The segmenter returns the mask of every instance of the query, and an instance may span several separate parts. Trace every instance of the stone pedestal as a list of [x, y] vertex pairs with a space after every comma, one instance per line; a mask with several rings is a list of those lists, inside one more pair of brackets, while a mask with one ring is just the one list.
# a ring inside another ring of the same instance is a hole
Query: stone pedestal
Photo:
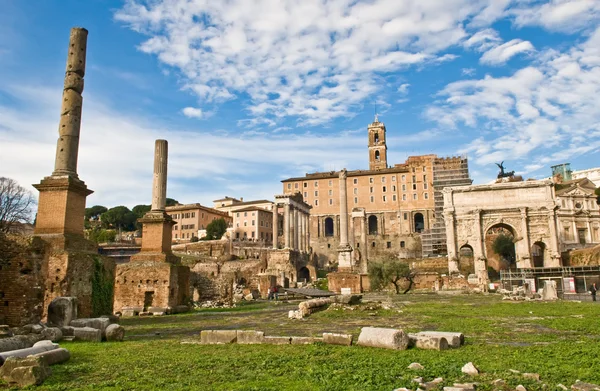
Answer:
[[143, 215], [145, 216], [137, 221], [143, 224], [142, 233], [142, 244], [140, 253], [136, 254], [132, 256], [130, 262], [151, 261], [158, 261], [169, 262], [175, 264], [179, 262], [179, 258], [173, 255], [171, 249], [172, 231], [172, 227], [176, 224], [169, 215], [162, 211], [151, 211]]
[[338, 248], [338, 272], [346, 272], [348, 273], [353, 271], [352, 249], [347, 243], [346, 246]]
[[82, 236], [84, 228], [84, 220], [86, 197], [94, 192], [88, 189], [84, 182], [70, 176], [51, 176], [45, 178], [38, 184], [33, 185], [39, 192], [38, 210], [34, 234], [74, 234]]

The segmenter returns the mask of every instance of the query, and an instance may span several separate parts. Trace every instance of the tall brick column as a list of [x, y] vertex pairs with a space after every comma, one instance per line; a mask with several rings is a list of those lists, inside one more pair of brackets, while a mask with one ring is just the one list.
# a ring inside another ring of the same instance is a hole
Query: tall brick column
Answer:
[[85, 65], [87, 40], [88, 31], [83, 28], [71, 28], [63, 92], [57, 145], [54, 170], [51, 176], [43, 178], [40, 183], [33, 185], [39, 192], [38, 214], [34, 234], [73, 234], [83, 237], [85, 205], [86, 197], [93, 192], [87, 188], [84, 182], [78, 179], [77, 168], [78, 152], [82, 110], [82, 94], [84, 86]]
[[41, 272], [44, 280], [43, 317], [46, 318], [48, 305], [55, 297], [70, 296], [77, 298], [79, 317], [87, 317], [98, 314], [92, 299], [95, 294], [92, 282], [97, 268], [100, 263], [107, 274], [114, 274], [114, 261], [99, 256], [96, 244], [84, 238], [84, 221], [86, 197], [93, 192], [78, 177], [77, 168], [81, 121], [88, 31], [83, 28], [71, 28], [63, 90], [54, 169], [51, 175], [42, 179], [39, 184], [32, 185], [39, 191], [38, 210], [34, 234], [45, 243]]

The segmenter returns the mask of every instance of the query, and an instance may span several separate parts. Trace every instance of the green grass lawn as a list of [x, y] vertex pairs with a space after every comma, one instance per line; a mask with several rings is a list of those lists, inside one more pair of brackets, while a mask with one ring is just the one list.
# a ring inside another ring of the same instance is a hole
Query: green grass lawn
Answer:
[[[72, 361], [53, 367], [53, 375], [37, 390], [355, 390], [392, 390], [399, 387], [418, 388], [412, 379], [421, 375], [426, 381], [441, 376], [444, 380], [439, 389], [456, 382], [474, 381], [461, 372], [461, 367], [471, 360], [481, 371], [478, 390], [492, 390], [491, 381], [500, 378], [506, 380], [510, 389], [521, 383], [529, 390], [542, 389], [542, 383], [548, 384], [547, 390], [557, 390], [558, 382], [570, 387], [576, 379], [600, 385], [600, 305], [589, 303], [559, 302], [502, 302], [498, 296], [471, 295], [451, 297], [428, 294], [414, 294], [389, 297], [380, 295], [384, 308], [368, 303], [352, 309], [331, 309], [314, 314], [303, 320], [287, 320], [287, 311], [297, 307], [297, 303], [260, 302], [227, 310], [204, 310], [172, 316], [122, 319], [122, 325], [127, 329], [127, 341], [120, 343], [61, 343], [72, 352]], [[319, 344], [302, 346], [246, 345], [203, 345], [181, 342], [197, 342], [201, 329], [235, 329], [262, 330], [268, 335], [320, 336], [324, 332], [351, 332], [357, 339], [360, 328], [365, 326], [397, 327], [410, 332], [424, 330], [460, 331], [466, 335], [466, 345], [459, 349], [440, 352], [419, 350], [395, 351], [354, 346], [346, 347]], [[510, 369], [541, 374], [541, 384], [513, 373]], [[426, 367], [421, 372], [405, 369], [412, 362], [418, 362]]]

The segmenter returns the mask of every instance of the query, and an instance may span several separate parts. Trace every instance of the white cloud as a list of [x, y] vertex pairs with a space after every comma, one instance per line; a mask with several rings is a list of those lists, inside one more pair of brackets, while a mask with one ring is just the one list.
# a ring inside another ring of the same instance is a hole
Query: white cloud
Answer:
[[600, 18], [600, 2], [597, 0], [552, 0], [548, 2], [528, 4], [527, 2], [507, 12], [514, 16], [516, 26], [532, 25], [538, 25], [550, 30], [569, 31], [575, 31], [592, 26], [597, 25]]
[[[108, 206], [125, 205], [131, 207], [140, 203], [149, 203], [151, 196], [153, 148], [155, 139], [167, 139], [169, 143], [168, 196], [184, 202], [200, 202], [210, 206], [212, 200], [227, 194], [253, 198], [271, 198], [282, 191], [282, 186], [276, 179], [283, 166], [291, 177], [334, 167], [360, 168], [366, 166], [368, 154], [364, 146], [364, 133], [342, 131], [328, 135], [305, 134], [297, 135], [283, 133], [266, 137], [262, 132], [249, 132], [239, 135], [219, 129], [177, 129], [150, 116], [142, 117], [121, 113], [102, 103], [99, 97], [88, 93], [85, 97], [83, 110], [78, 169], [79, 176], [94, 192], [88, 199], [88, 205], [103, 204]], [[23, 185], [37, 183], [52, 172], [56, 145], [61, 90], [42, 86], [18, 85], [0, 87], [0, 93], [10, 95], [12, 102], [27, 104], [26, 108], [14, 109], [4, 101], [0, 102], [0, 164], [2, 175], [13, 178]], [[223, 178], [216, 186], [214, 178]], [[226, 133], [227, 143], [222, 142]]]
[[480, 62], [484, 64], [495, 65], [500, 65], [505, 63], [511, 58], [519, 53], [530, 52], [535, 50], [532, 44], [528, 41], [524, 41], [520, 39], [515, 39], [498, 46], [496, 46], [486, 51], [481, 57]]
[[192, 107], [185, 107], [182, 111], [182, 112], [186, 117], [191, 118], [199, 118], [197, 119], [203, 118], [203, 112], [201, 109]]
[[[531, 170], [541, 164], [554, 163], [579, 154], [594, 152], [600, 145], [600, 102], [597, 98], [600, 93], [600, 48], [597, 44], [600, 40], [600, 27], [585, 42], [562, 52], [547, 50], [541, 53], [535, 63], [506, 77], [487, 77], [477, 80], [466, 80], [448, 84], [438, 95], [440, 99], [425, 110], [427, 117], [443, 126], [454, 127], [464, 125], [479, 129], [482, 135], [465, 147], [463, 151], [474, 155], [476, 163], [483, 164], [510, 159], [525, 162]], [[548, 150], [560, 149], [560, 154], [549, 154]]]
[[483, 0], [451, 0], [440, 2], [413, 0], [380, 0], [366, 1], [332, 0], [249, 1], [159, 0], [150, 2], [128, 0], [123, 8], [115, 13], [115, 18], [149, 37], [140, 46], [140, 50], [158, 57], [159, 61], [181, 72], [186, 87], [206, 103], [232, 99], [243, 93], [250, 95], [247, 110], [250, 117], [263, 118], [278, 122], [285, 117], [298, 117], [300, 125], [314, 125], [328, 122], [335, 118], [352, 116], [356, 109], [380, 89], [375, 77], [380, 73], [398, 71], [413, 65], [433, 64], [454, 59], [457, 55], [441, 52], [465, 39], [464, 22], [479, 15], [479, 20], [490, 21], [500, 16], [505, 6], [496, 0], [493, 5]]
[[398, 87], [397, 92], [403, 95], [404, 95], [408, 94], [408, 90], [410, 86], [411, 85], [407, 83], [403, 83]]
[[467, 39], [463, 44], [467, 48], [471, 48], [475, 49], [479, 51], [484, 51], [495, 46], [502, 41], [497, 31], [493, 29], [489, 28], [477, 32]]

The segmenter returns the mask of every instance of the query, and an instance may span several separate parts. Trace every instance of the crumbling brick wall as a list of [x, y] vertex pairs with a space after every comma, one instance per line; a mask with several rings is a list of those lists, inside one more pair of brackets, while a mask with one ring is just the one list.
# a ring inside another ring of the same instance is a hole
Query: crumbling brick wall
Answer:
[[17, 235], [8, 237], [0, 234], [0, 324], [6, 324], [12, 327], [39, 322], [42, 317], [43, 307], [44, 281], [42, 273], [42, 264], [45, 245], [34, 237]]

